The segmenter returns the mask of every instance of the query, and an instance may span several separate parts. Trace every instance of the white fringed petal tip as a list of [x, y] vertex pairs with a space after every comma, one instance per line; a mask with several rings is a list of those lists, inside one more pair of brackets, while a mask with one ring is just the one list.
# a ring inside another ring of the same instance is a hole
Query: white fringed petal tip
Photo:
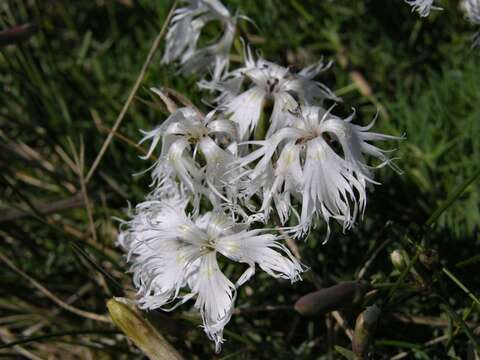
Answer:
[[433, 10], [442, 10], [442, 8], [435, 6], [434, 5], [434, 0], [404, 0], [405, 2], [411, 6], [412, 6], [412, 11], [417, 11], [421, 17], [428, 17], [432, 9]]

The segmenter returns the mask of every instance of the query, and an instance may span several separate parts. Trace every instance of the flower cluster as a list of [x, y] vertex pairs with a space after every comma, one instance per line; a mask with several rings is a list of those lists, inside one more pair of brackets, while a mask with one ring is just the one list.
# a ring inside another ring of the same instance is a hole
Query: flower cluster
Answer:
[[[287, 279], [293, 282], [300, 279], [305, 268], [283, 243], [286, 237], [302, 238], [321, 220], [327, 225], [326, 240], [330, 232], [329, 222], [336, 221], [345, 230], [354, 226], [365, 210], [368, 188], [376, 184], [373, 173], [376, 168], [388, 165], [397, 169], [386, 151], [373, 145], [372, 141], [398, 140], [402, 138], [371, 132], [374, 122], [366, 126], [353, 124], [355, 113], [344, 119], [333, 114], [334, 106], [325, 107], [341, 101], [330, 89], [314, 78], [330, 67], [330, 63], [318, 62], [298, 71], [272, 63], [253, 53], [248, 45], [244, 45], [244, 65], [229, 70], [228, 57], [230, 46], [237, 33], [237, 21], [218, 0], [189, 0], [186, 7], [177, 10], [168, 34], [164, 62], [179, 60], [182, 69], [196, 72], [212, 64], [213, 77], [199, 82], [200, 89], [207, 89], [214, 98], [212, 109], [206, 114], [187, 101], [181, 106], [160, 89], [153, 89], [168, 106], [172, 113], [163, 123], [149, 131], [144, 131], [142, 142], [151, 142], [146, 159], [159, 148], [158, 158], [152, 167], [152, 189], [144, 202], [137, 205], [131, 219], [123, 223], [118, 242], [127, 251], [140, 306], [145, 309], [171, 310], [193, 298], [203, 321], [204, 330], [219, 351], [223, 339], [222, 332], [232, 315], [238, 288], [253, 276], [257, 267], [273, 277]], [[212, 19], [220, 20], [226, 28], [218, 43], [200, 49], [196, 47], [201, 28]], [[238, 274], [233, 282], [221, 270], [227, 266], [230, 274]], [[368, 159], [374, 159], [376, 166], [369, 164]]]

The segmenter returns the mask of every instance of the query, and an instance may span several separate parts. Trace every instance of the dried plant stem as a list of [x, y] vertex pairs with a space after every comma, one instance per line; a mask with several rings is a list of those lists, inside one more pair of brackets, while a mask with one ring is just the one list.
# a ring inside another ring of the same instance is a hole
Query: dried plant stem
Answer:
[[[58, 200], [50, 201], [44, 202], [46, 201], [39, 202], [33, 201], [34, 206], [35, 206], [40, 214], [46, 215], [57, 212], [70, 209], [77, 208], [83, 206], [84, 202], [81, 194], [76, 194], [70, 197]], [[17, 220], [29, 215], [31, 214], [27, 210], [17, 209], [10, 209], [0, 212], [0, 223], [5, 222], [9, 222]]]
[[385, 247], [393, 240], [389, 239], [386, 239], [382, 244], [377, 247], [370, 257], [365, 263], [364, 265], [358, 273], [357, 278], [358, 279], [363, 279], [367, 271], [376, 258]]
[[274, 215], [273, 218], [276, 225], [280, 233], [285, 237], [285, 241], [287, 246], [295, 257], [296, 258], [300, 261], [301, 259], [301, 255], [298, 247], [295, 241], [287, 234], [282, 229], [282, 225], [278, 217]]
[[104, 142], [86, 177], [85, 182], [88, 183], [96, 170], [99, 164], [112, 140], [116, 132], [124, 118], [145, 76], [147, 70], [153, 59], [153, 57], [160, 44], [160, 43], [164, 36], [169, 23], [179, 0], [175, 0], [175, 1], [159, 33], [155, 39], [144, 63], [137, 79], [124, 105], [113, 126], [111, 131]]
[[41, 335], [27, 338], [15, 341], [0, 345], [0, 349], [12, 347], [21, 344], [44, 341], [49, 339], [67, 336], [92, 335], [98, 334], [101, 335], [114, 335], [119, 334], [119, 331], [113, 330], [94, 330], [88, 329], [86, 330], [68, 331], [56, 333], [52, 333], [45, 335]]
[[174, 89], [166, 87], [163, 87], [159, 90], [162, 92], [168, 97], [171, 96], [181, 103], [183, 105], [187, 107], [189, 107], [195, 110], [199, 115], [199, 116], [204, 117], [205, 115], [202, 111], [189, 100], [188, 97], [179, 92]]
[[[22, 331], [22, 336], [31, 336], [40, 330], [45, 326], [49, 324], [52, 318], [56, 316], [60, 313], [60, 309], [56, 308], [49, 314], [49, 319], [45, 319], [33, 325]], [[66, 303], [70, 305], [76, 301], [86, 293], [93, 289], [92, 283], [88, 283], [82, 287], [74, 294], [67, 299]]]
[[[17, 353], [28, 359], [33, 360], [43, 360], [43, 358], [39, 357], [31, 352], [24, 348], [19, 345], [17, 345], [13, 346], [13, 348]], [[0, 339], [5, 343], [9, 343], [17, 340], [15, 337], [8, 328], [4, 327], [0, 327]]]
[[[448, 340], [449, 336], [450, 335], [446, 334], [428, 341], [424, 343], [425, 348], [426, 347], [431, 346], [440, 342], [442, 342]], [[390, 360], [399, 360], [404, 358], [410, 355], [410, 353], [408, 352], [402, 352], [390, 358]]]
[[75, 314], [92, 320], [109, 323], [112, 321], [106, 316], [97, 314], [79, 309], [72, 306], [68, 304], [60, 299], [47, 289], [34, 279], [25, 273], [16, 266], [2, 253], [0, 253], [0, 259], [9, 267], [18, 274], [27, 280], [38, 290], [51, 300], [61, 307], [70, 312]]
[[80, 150], [78, 155], [76, 152], [72, 142], [70, 142], [75, 162], [76, 172], [78, 176], [82, 195], [85, 205], [89, 222], [90, 232], [93, 239], [95, 243], [98, 241], [95, 225], [93, 217], [93, 213], [91, 204], [89, 200], [86, 184], [86, 181], [84, 177], [84, 144], [83, 139], [81, 139]]
[[[133, 148], [135, 148], [139, 153], [143, 155], [147, 155], [148, 152], [143, 147], [139, 145], [129, 138], [123, 134], [119, 132], [114, 132], [114, 136], [120, 140]], [[93, 116], [95, 120], [95, 124], [97, 128], [100, 132], [109, 134], [113, 131], [112, 129], [106, 126], [101, 122], [98, 120], [100, 120], [98, 116], [99, 115], [94, 112], [92, 112], [92, 116]], [[150, 157], [154, 160], [158, 159], [157, 158], [153, 153]]]
[[244, 308], [237, 308], [234, 310], [234, 314], [237, 315], [242, 314], [246, 314], [262, 312], [266, 312], [287, 311], [293, 311], [294, 309], [292, 305], [263, 305], [265, 306], [260, 306]]
[[348, 327], [346, 323], [346, 322], [338, 311], [332, 311], [332, 313], [331, 313], [333, 317], [341, 328], [343, 329], [345, 333], [351, 341], [353, 338], [353, 331], [350, 329]]
[[[401, 322], [419, 325], [423, 325], [431, 327], [446, 327], [450, 325], [450, 321], [447, 319], [429, 316], [411, 315], [404, 314], [400, 313], [392, 313], [391, 316], [393, 319]], [[477, 324], [472, 322], [468, 322], [467, 325], [473, 327]]]

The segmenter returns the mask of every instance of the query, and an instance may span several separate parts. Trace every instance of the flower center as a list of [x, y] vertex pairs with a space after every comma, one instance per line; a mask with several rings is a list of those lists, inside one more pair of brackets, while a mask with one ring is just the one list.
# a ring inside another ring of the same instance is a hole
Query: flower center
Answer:
[[215, 238], [208, 236], [205, 243], [201, 246], [201, 251], [206, 253], [214, 251], [216, 251], [216, 242]]
[[186, 134], [186, 138], [187, 140], [190, 144], [194, 144], [198, 143], [201, 139], [207, 136], [208, 136], [209, 131], [208, 130], [205, 126], [200, 126], [202, 127], [197, 127], [192, 129]]
[[266, 91], [271, 94], [272, 93], [276, 92], [278, 90], [277, 87], [280, 81], [278, 78], [268, 78], [266, 82]]

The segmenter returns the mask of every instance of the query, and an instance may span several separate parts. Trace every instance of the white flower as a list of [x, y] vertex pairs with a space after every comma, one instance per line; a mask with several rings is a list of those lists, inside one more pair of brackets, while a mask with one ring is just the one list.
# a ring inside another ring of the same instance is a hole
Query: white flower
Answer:
[[[168, 193], [171, 183], [179, 179], [182, 184], [193, 196], [195, 209], [198, 209], [200, 196], [205, 195], [214, 205], [218, 203], [220, 198], [226, 201], [235, 198], [235, 184], [230, 180], [236, 173], [228, 170], [232, 167], [235, 156], [235, 144], [237, 133], [235, 124], [228, 120], [215, 118], [216, 113], [212, 112], [204, 116], [190, 108], [181, 108], [174, 113], [159, 126], [151, 131], [143, 132], [145, 136], [139, 143], [152, 139], [151, 145], [145, 158], [149, 158], [161, 139], [161, 153], [153, 168], [152, 175], [155, 187], [151, 198], [161, 198], [162, 194]], [[204, 163], [200, 163], [199, 153], [202, 154]]]
[[[328, 223], [331, 217], [341, 223], [345, 229], [352, 227], [358, 214], [363, 213], [366, 205], [366, 189], [369, 184], [374, 184], [372, 170], [385, 165], [389, 165], [398, 170], [392, 159], [388, 158], [385, 151], [374, 146], [368, 142], [400, 139], [402, 138], [369, 132], [374, 122], [365, 127], [352, 124], [353, 115], [346, 119], [341, 119], [319, 107], [304, 107], [301, 115], [288, 127], [282, 128], [265, 141], [250, 142], [261, 146], [237, 162], [242, 168], [257, 161], [254, 166], [245, 175], [251, 185], [244, 190], [247, 196], [259, 195], [262, 199], [262, 210], [268, 220], [273, 200], [278, 215], [283, 225], [294, 208], [290, 201], [290, 195], [302, 202], [297, 236], [305, 233], [312, 226], [312, 221], [320, 216]], [[380, 160], [380, 164], [375, 167], [368, 166], [364, 155], [369, 155]]]
[[[325, 65], [322, 61], [307, 67], [296, 74], [289, 69], [260, 58], [256, 61], [248, 47], [245, 52], [245, 66], [229, 74], [224, 81], [200, 84], [205, 88], [219, 91], [220, 95], [217, 99], [221, 108], [229, 115], [231, 120], [237, 123], [239, 127], [239, 135], [242, 140], [247, 140], [258, 124], [264, 106], [267, 101], [273, 101], [273, 108], [267, 137], [280, 128], [288, 125], [290, 117], [289, 112], [294, 111], [300, 104], [316, 104], [321, 105], [325, 98], [340, 100], [324, 85], [311, 79], [330, 66], [330, 64]], [[241, 92], [241, 85], [248, 80], [252, 83], [246, 91]]]
[[[480, 0], [463, 0], [461, 4], [464, 11], [469, 22], [473, 25], [480, 25]], [[473, 47], [480, 47], [480, 31], [474, 34], [473, 39]]]
[[431, 10], [442, 10], [442, 8], [433, 5], [434, 1], [435, 0], [403, 0], [407, 3], [411, 6], [412, 6], [412, 11], [417, 11], [420, 15], [421, 17], [425, 17], [429, 16]]
[[[218, 80], [228, 68], [229, 60], [229, 53], [235, 34], [236, 20], [219, 0], [182, 0], [189, 5], [176, 10], [166, 37], [166, 47], [163, 59], [163, 63], [170, 63], [178, 60], [181, 65], [181, 71], [187, 73], [200, 72], [205, 70], [213, 64], [214, 68], [213, 78]], [[204, 26], [209, 22], [216, 20], [220, 21], [224, 28], [223, 33], [219, 40], [215, 43], [200, 49], [197, 48], [198, 41]]]
[[[170, 310], [196, 296], [195, 306], [201, 313], [205, 331], [209, 338], [215, 342], [218, 352], [223, 341], [223, 329], [232, 315], [237, 288], [247, 281], [254, 273], [256, 264], [271, 276], [289, 279], [293, 282], [299, 279], [303, 269], [284, 245], [279, 242], [279, 238], [262, 230], [249, 230], [246, 224], [235, 223], [229, 218], [219, 212], [209, 212], [199, 217], [191, 218], [185, 214], [186, 200], [180, 196], [164, 201], [148, 201], [138, 205], [133, 219], [125, 223], [119, 237], [119, 243], [128, 253], [128, 259], [132, 264], [130, 270], [133, 274], [134, 285], [138, 288], [139, 303], [142, 308]], [[217, 254], [221, 254], [229, 260], [247, 264], [248, 268], [238, 279], [234, 285], [222, 272], [217, 259]], [[169, 307], [175, 301], [174, 305]]]

